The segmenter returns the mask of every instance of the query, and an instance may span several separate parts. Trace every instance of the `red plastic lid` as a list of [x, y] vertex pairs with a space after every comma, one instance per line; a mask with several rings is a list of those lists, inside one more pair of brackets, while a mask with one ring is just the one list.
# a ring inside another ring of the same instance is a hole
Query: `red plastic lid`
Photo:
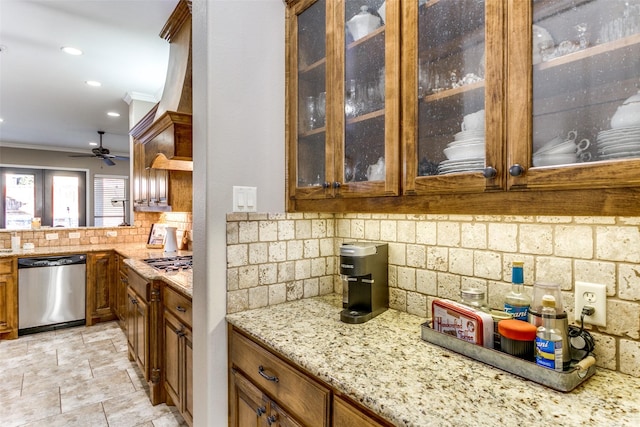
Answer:
[[536, 339], [537, 326], [521, 320], [509, 319], [498, 321], [498, 332], [503, 336], [507, 338], [519, 341], [532, 341]]

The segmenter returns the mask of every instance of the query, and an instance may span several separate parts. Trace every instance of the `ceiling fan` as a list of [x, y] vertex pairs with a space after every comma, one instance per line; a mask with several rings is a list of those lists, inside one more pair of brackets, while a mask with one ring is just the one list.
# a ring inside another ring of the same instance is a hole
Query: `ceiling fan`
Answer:
[[69, 157], [96, 157], [102, 159], [103, 162], [109, 166], [114, 166], [115, 164], [112, 159], [124, 160], [128, 160], [128, 157], [118, 156], [111, 154], [109, 149], [103, 147], [102, 142], [102, 137], [105, 132], [103, 131], [98, 131], [100, 138], [99, 147], [93, 148], [92, 151], [93, 154], [76, 155], [72, 155]]

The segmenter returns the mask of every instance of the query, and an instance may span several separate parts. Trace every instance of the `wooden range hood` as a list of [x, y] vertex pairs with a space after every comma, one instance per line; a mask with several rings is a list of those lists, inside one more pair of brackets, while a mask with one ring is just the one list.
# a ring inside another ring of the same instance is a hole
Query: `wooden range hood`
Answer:
[[136, 141], [144, 145], [144, 166], [148, 168], [181, 171], [193, 171], [192, 146], [192, 71], [191, 48], [191, 0], [180, 0], [161, 32], [159, 36], [170, 42], [170, 53], [166, 80], [161, 101], [135, 125], [129, 133]]

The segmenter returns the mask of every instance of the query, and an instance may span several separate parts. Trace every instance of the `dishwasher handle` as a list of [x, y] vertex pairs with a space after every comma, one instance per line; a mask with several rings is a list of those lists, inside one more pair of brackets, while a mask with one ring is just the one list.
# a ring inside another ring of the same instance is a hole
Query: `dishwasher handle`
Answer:
[[42, 257], [18, 258], [18, 269], [49, 267], [69, 265], [86, 264], [86, 254], [75, 254], [71, 255], [62, 256]]

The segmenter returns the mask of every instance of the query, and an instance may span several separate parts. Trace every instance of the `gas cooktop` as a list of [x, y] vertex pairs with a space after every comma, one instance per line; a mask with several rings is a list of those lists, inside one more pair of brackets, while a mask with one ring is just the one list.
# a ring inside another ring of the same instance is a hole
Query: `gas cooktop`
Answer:
[[171, 256], [173, 257], [151, 258], [143, 260], [145, 263], [158, 270], [166, 272], [181, 271], [187, 271], [192, 269], [192, 256]]

